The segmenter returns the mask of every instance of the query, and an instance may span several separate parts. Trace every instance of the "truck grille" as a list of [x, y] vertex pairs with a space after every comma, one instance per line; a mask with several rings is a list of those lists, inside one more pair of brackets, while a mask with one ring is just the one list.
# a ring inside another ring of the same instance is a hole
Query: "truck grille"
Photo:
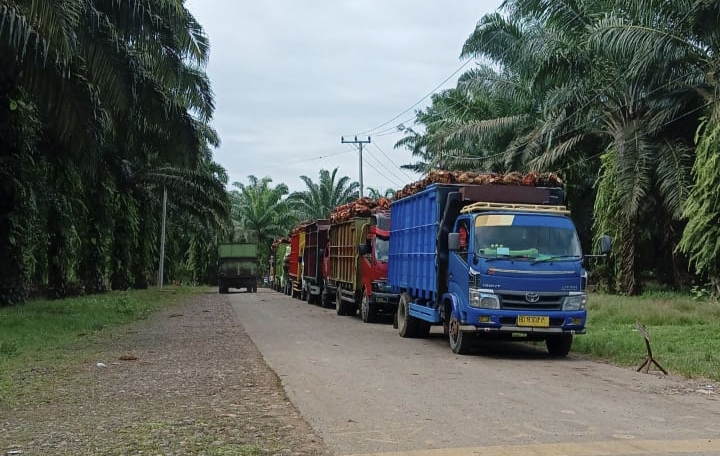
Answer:
[[497, 294], [500, 298], [501, 308], [509, 310], [562, 310], [562, 300], [565, 295], [549, 294], [545, 294], [539, 293], [535, 294], [538, 299], [534, 302], [530, 302], [527, 298], [529, 294], [524, 292], [503, 292]]

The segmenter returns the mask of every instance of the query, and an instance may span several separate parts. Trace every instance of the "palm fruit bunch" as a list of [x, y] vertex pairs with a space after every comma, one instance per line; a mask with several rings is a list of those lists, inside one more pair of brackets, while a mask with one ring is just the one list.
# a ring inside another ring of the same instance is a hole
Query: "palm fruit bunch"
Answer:
[[330, 222], [333, 223], [349, 220], [356, 217], [367, 217], [380, 211], [387, 211], [390, 207], [390, 200], [383, 198], [376, 200], [367, 197], [363, 197], [356, 200], [334, 208], [330, 216]]
[[458, 171], [432, 170], [424, 178], [420, 180], [407, 185], [395, 193], [394, 199], [400, 199], [412, 195], [421, 191], [430, 185], [435, 184], [461, 184], [484, 185], [508, 185], [544, 187], [563, 187], [563, 181], [558, 177], [556, 173], [546, 172], [541, 173], [534, 171], [524, 174], [515, 171], [504, 174], [500, 173], [489, 173], [470, 171]]

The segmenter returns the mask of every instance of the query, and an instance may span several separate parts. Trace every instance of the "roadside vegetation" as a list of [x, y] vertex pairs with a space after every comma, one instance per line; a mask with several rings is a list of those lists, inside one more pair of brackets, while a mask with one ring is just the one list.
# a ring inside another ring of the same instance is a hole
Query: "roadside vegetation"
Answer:
[[[650, 291], [640, 296], [631, 297], [594, 293], [589, 296], [587, 334], [574, 337], [573, 351], [589, 354], [595, 358], [623, 366], [639, 368], [648, 355], [643, 336], [636, 324], [641, 323], [647, 330], [654, 359], [669, 372], [691, 378], [705, 378], [720, 381], [720, 302], [673, 292]], [[656, 366], [651, 365], [649, 370], [660, 372]]]
[[[286, 235], [298, 221], [321, 217], [334, 207], [356, 197], [358, 184], [332, 170], [318, 169], [319, 183], [301, 175], [308, 189], [298, 193], [264, 175], [230, 185], [227, 173], [212, 157], [221, 140], [211, 125], [216, 105], [211, 83], [204, 71], [210, 51], [209, 37], [181, 0], [139, 0], [129, 9], [124, 2], [0, 0], [0, 20], [0, 197], [0, 307], [19, 305], [34, 297], [60, 298], [115, 290], [144, 289], [157, 278], [164, 208], [167, 216], [163, 262], [166, 282], [214, 283], [218, 242], [258, 242], [261, 272], [266, 270], [272, 240]], [[606, 291], [627, 296], [643, 295], [649, 270], [653, 280], [680, 292], [700, 282], [713, 296], [720, 294], [720, 251], [718, 145], [720, 138], [718, 4], [711, 0], [665, 1], [574, 0], [567, 2], [507, 0], [498, 11], [481, 17], [458, 52], [473, 63], [454, 87], [434, 94], [429, 105], [397, 128], [405, 135], [395, 146], [412, 151], [415, 162], [401, 166], [422, 173], [437, 169], [495, 172], [554, 171], [563, 179], [569, 208], [586, 252], [592, 252], [599, 236], [609, 234], [615, 244], [602, 278]]]
[[[93, 342], [108, 336], [110, 327], [142, 319], [159, 310], [180, 303], [207, 288], [195, 287], [170, 287], [163, 290], [141, 290], [117, 292], [58, 300], [33, 300], [22, 306], [0, 308], [0, 404], [7, 404], [18, 399], [19, 394], [33, 390], [33, 382], [46, 382], [48, 377], [28, 375], [30, 371], [41, 372], [64, 369], [91, 360], [93, 353]], [[575, 338], [573, 350], [616, 365], [634, 368], [641, 366], [647, 354], [642, 334], [636, 329], [636, 322], [641, 322], [649, 332], [654, 358], [670, 373], [691, 378], [707, 378], [720, 382], [720, 304], [716, 301], [673, 292], [649, 292], [632, 298], [595, 292], [590, 296], [588, 333]]]
[[47, 381], [47, 378], [26, 375], [28, 371], [45, 372], [67, 366], [72, 369], [93, 353], [93, 342], [108, 335], [107, 330], [114, 326], [142, 319], [160, 309], [178, 304], [200, 289], [192, 287], [171, 287], [164, 290], [143, 290], [110, 292], [100, 295], [78, 297], [59, 300], [36, 299], [22, 306], [0, 308], [0, 405], [15, 400], [21, 391], [31, 391], [34, 387], [27, 381]]

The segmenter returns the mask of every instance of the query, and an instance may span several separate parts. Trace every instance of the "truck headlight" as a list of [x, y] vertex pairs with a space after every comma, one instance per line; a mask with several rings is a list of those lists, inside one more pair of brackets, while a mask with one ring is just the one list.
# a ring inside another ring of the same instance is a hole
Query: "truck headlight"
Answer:
[[500, 309], [500, 303], [497, 295], [489, 293], [482, 292], [476, 289], [469, 289], [469, 305], [475, 308]]
[[562, 310], [567, 311], [573, 311], [584, 310], [586, 306], [587, 300], [587, 296], [584, 292], [583, 294], [566, 296], [563, 300]]

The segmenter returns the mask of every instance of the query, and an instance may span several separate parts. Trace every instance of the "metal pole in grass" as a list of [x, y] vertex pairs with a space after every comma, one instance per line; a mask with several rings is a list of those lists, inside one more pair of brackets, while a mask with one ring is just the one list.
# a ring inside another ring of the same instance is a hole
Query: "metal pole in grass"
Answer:
[[166, 218], [167, 194], [166, 187], [164, 187], [163, 192], [163, 207], [162, 214], [161, 231], [160, 254], [159, 262], [158, 283], [158, 287], [161, 291], [163, 287], [164, 265], [165, 236]]

